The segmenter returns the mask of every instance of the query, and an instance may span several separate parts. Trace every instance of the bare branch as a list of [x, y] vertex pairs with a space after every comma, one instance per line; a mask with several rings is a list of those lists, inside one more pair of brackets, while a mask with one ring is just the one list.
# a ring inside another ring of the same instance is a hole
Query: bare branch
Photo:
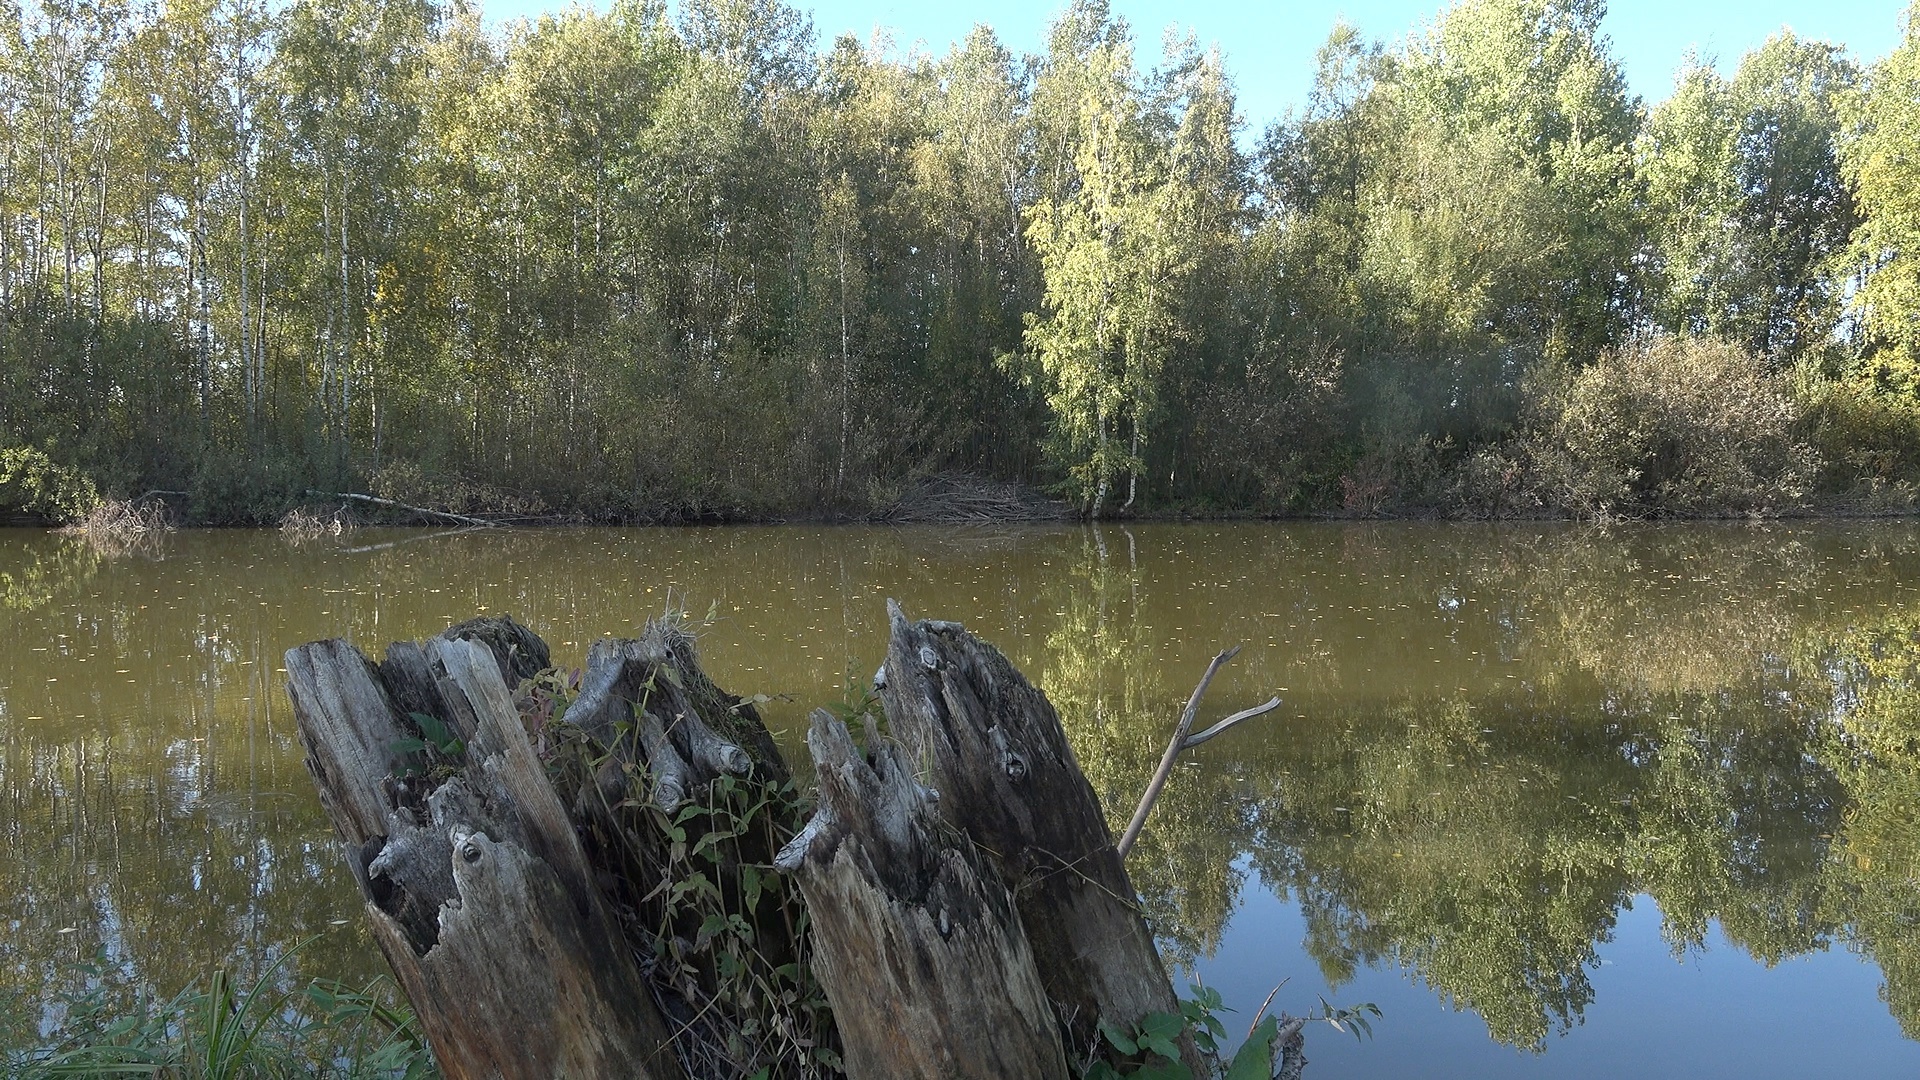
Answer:
[[1116, 849], [1123, 860], [1136, 841], [1152, 808], [1165, 784], [1195, 720], [1200, 702], [1207, 688], [1221, 667], [1238, 653], [1240, 647], [1236, 645], [1215, 655], [1186, 705], [1171, 741], [1154, 775]]
[[404, 510], [423, 516], [436, 517], [458, 522], [475, 527], [496, 527], [496, 522], [449, 512], [414, 506], [396, 501], [364, 494], [347, 492], [322, 492], [309, 490], [308, 495], [355, 500], [381, 506]]
[[1181, 745], [1182, 750], [1191, 749], [1223, 733], [1240, 722], [1262, 715], [1275, 709], [1281, 704], [1281, 699], [1276, 696], [1262, 704], [1235, 714], [1202, 731], [1187, 737]]
[[1290, 976], [1281, 980], [1269, 993], [1253, 1017], [1246, 1038], [1251, 1038], [1261, 1019], [1280, 989], [1290, 981]]

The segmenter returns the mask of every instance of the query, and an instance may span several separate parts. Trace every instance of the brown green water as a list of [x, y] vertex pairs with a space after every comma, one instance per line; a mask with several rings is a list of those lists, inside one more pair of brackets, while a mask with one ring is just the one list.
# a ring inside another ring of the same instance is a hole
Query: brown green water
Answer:
[[715, 619], [702, 635], [703, 661], [725, 688], [775, 696], [768, 717], [792, 749], [805, 713], [878, 665], [888, 595], [917, 615], [960, 620], [996, 643], [1054, 698], [1109, 814], [1125, 820], [1194, 681], [1219, 646], [1246, 645], [1211, 691], [1202, 721], [1280, 693], [1286, 707], [1212, 742], [1180, 769], [1129, 863], [1165, 945], [1247, 1016], [1282, 977], [1276, 1008], [1373, 1000], [1386, 1012], [1365, 1045], [1320, 1027], [1308, 1043], [1316, 1076], [1914, 1075], [1919, 1065], [1920, 920], [1920, 527], [1906, 524], [1631, 527], [1185, 525], [1017, 530], [766, 528], [361, 534], [296, 549], [271, 532], [181, 533], [148, 550], [111, 555], [45, 532], [0, 529], [0, 1046], [31, 1044], [89, 958], [167, 991], [218, 963], [253, 964], [315, 934], [295, 965], [308, 974], [371, 975], [381, 967], [302, 764], [278, 669], [287, 646], [341, 634], [370, 649], [485, 611], [511, 611], [577, 665], [594, 635], [626, 632], [670, 602]]

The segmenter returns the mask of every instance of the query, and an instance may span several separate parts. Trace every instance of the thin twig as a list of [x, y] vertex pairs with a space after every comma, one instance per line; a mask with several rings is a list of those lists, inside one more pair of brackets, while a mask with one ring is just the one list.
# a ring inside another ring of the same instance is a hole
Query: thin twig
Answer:
[[1269, 993], [1255, 1014], [1248, 1030], [1246, 1038], [1251, 1038], [1260, 1021], [1279, 990], [1290, 981], [1290, 977], [1284, 977]]
[[1181, 745], [1182, 750], [1191, 749], [1217, 736], [1242, 721], [1262, 715], [1275, 709], [1281, 704], [1281, 699], [1276, 695], [1264, 704], [1239, 712], [1200, 732], [1190, 735]]
[[1201, 698], [1220, 668], [1237, 654], [1240, 648], [1236, 645], [1215, 655], [1188, 702], [1166, 751], [1124, 834], [1115, 847], [1123, 860], [1136, 841], [1153, 806], [1173, 769], [1175, 762], [1194, 723]]

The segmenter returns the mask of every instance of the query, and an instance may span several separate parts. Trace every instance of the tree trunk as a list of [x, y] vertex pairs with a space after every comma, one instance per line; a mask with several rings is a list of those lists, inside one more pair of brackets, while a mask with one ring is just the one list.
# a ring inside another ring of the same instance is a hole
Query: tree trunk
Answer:
[[[1044, 984], [1067, 1032], [1069, 1057], [1079, 1060], [1098, 1045], [1101, 1020], [1126, 1026], [1153, 1012], [1176, 1012], [1177, 1003], [1096, 795], [1081, 772], [1052, 705], [1001, 653], [954, 622], [909, 622], [898, 605], [889, 600], [890, 640], [880, 694], [891, 731], [940, 794], [940, 815], [992, 857], [1015, 896]], [[1197, 1076], [1203, 1073], [1198, 1050], [1186, 1039], [1182, 1054]]]
[[350, 468], [352, 427], [351, 412], [354, 325], [350, 305], [350, 288], [348, 230], [349, 205], [347, 173], [343, 168], [340, 189], [338, 246], [340, 285], [340, 332], [337, 372], [339, 399], [338, 405], [340, 422], [337, 467], [338, 476], [347, 477]]
[[[839, 394], [840, 400], [839, 454], [833, 493], [836, 499], [843, 496], [849, 439], [851, 374], [850, 360], [849, 293], [847, 274], [848, 219], [853, 212], [852, 205], [838, 206], [837, 239], [838, 273], [840, 297], [839, 310], [840, 362]], [[842, 180], [843, 190], [848, 178], [843, 174]]]
[[935, 806], [938, 796], [915, 780], [908, 755], [868, 720], [865, 752], [855, 745], [844, 723], [823, 710], [814, 712], [808, 743], [818, 771], [820, 803], [812, 823], [781, 855], [781, 866], [796, 870], [813, 922], [817, 975], [831, 1000], [843, 1042], [843, 1058], [852, 1079], [1007, 1077], [1066, 1080], [1066, 1060], [1034, 956], [1007, 888], [967, 838], [942, 828]]
[[[342, 838], [378, 942], [414, 1006], [444, 1074], [449, 1077], [631, 1076], [675, 1080], [683, 1075], [666, 1027], [617, 922], [603, 900], [571, 822], [533, 753], [493, 652], [484, 642], [440, 638], [417, 650], [422, 663], [389, 669], [405, 686], [392, 694], [377, 670], [344, 641], [299, 646], [287, 653], [288, 688], [321, 799]], [[470, 734], [464, 752], [403, 750], [419, 732], [395, 710], [395, 697], [413, 703], [438, 702], [438, 719]], [[422, 774], [430, 764], [453, 773], [442, 781]]]
[[1132, 419], [1132, 435], [1127, 496], [1120, 509], [1123, 513], [1132, 509], [1136, 498], [1139, 474], [1140, 434], [1139, 420], [1137, 414]]
[[196, 206], [192, 225], [194, 250], [198, 263], [194, 342], [199, 384], [201, 438], [208, 443], [212, 439], [211, 400], [213, 391], [212, 384], [211, 353], [212, 349], [210, 266], [204, 204], [202, 197], [196, 195]]
[[249, 197], [250, 135], [246, 113], [248, 105], [246, 95], [245, 43], [243, 38], [236, 46], [238, 100], [236, 114], [236, 131], [239, 145], [237, 169], [237, 208], [239, 235], [238, 257], [240, 278], [238, 291], [240, 360], [243, 373], [246, 433], [249, 447], [256, 446], [258, 438], [260, 385], [250, 334], [251, 240], [247, 207]]
[[[15, 221], [10, 203], [0, 200], [0, 313], [11, 313], [12, 254], [10, 241], [15, 225]], [[7, 143], [5, 165], [0, 167], [0, 187], [11, 190], [14, 183], [14, 147], [10, 138]], [[0, 422], [5, 420], [4, 414], [0, 414]]]

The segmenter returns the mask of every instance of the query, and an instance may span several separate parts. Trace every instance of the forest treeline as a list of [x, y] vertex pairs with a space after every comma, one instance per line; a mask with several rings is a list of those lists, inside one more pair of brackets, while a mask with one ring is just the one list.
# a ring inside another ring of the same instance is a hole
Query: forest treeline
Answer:
[[842, 37], [821, 53], [807, 15], [772, 0], [625, 0], [493, 29], [459, 0], [29, 0], [0, 0], [0, 509], [67, 515], [100, 493], [185, 490], [202, 520], [267, 520], [315, 490], [361, 490], [438, 506], [645, 520], [872, 512], [925, 476], [960, 472], [1052, 488], [1088, 512], [1627, 515], [1912, 508], [1920, 455], [1920, 6], [1905, 13], [1902, 45], [1866, 69], [1836, 45], [1777, 34], [1728, 74], [1689, 61], [1667, 100], [1649, 106], [1628, 91], [1595, 0], [1462, 0], [1408, 38], [1382, 44], [1336, 26], [1306, 106], [1251, 138], [1220, 55], [1171, 34], [1151, 63], [1102, 0], [1077, 0], [1057, 16], [1042, 54], [1016, 57], [985, 26], [940, 57]]

